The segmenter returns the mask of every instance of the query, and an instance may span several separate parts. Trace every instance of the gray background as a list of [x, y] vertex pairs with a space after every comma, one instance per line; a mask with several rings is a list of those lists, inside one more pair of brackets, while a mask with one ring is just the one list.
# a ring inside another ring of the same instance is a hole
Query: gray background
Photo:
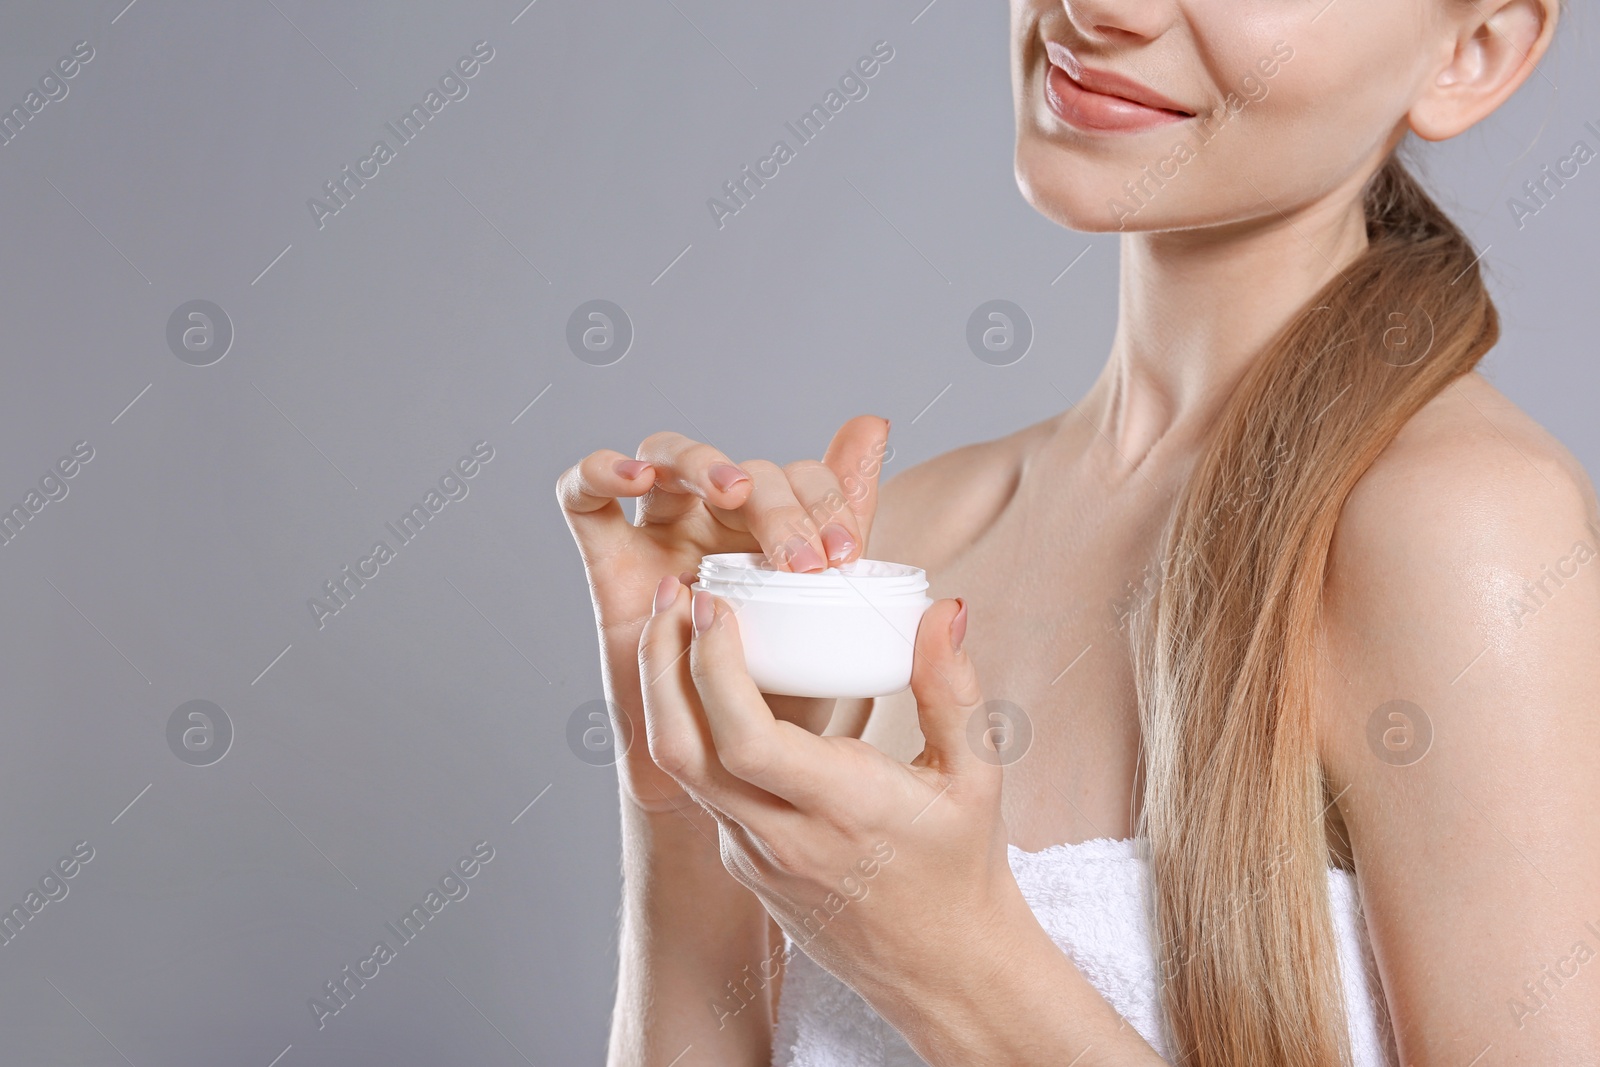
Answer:
[[[866, 411], [894, 420], [895, 469], [1045, 417], [1079, 396], [1102, 362], [1114, 329], [1116, 237], [1065, 232], [1037, 216], [1014, 188], [1006, 6], [965, 0], [751, 4], [722, 0], [374, 2], [163, 0], [7, 3], [0, 7], [0, 103], [9, 110], [81, 39], [96, 55], [0, 154], [5, 387], [0, 394], [0, 503], [9, 509], [80, 439], [95, 456], [1, 554], [0, 904], [10, 907], [80, 839], [95, 857], [0, 955], [0, 1060], [7, 1064], [571, 1064], [600, 1062], [613, 983], [618, 847], [614, 771], [581, 763], [565, 741], [573, 709], [600, 696], [595, 637], [581, 567], [551, 493], [559, 471], [596, 446], [627, 450], [662, 427], [710, 440], [737, 458], [817, 455], [840, 421]], [[1433, 186], [1486, 254], [1507, 335], [1485, 366], [1496, 382], [1597, 470], [1594, 244], [1600, 162], [1519, 230], [1505, 201], [1600, 121], [1593, 45], [1574, 19], [1540, 73], [1484, 127], [1425, 153]], [[896, 50], [869, 87], [719, 232], [704, 204], [881, 39]], [[307, 603], [481, 439], [496, 451], [469, 488], [319, 631]], [[479, 839], [497, 851], [470, 886], [319, 1032], [306, 1001], [370, 948]], [[481, 39], [495, 58], [320, 231], [306, 204]], [[968, 314], [994, 297], [1018, 302], [1037, 331], [1027, 358], [1002, 369], [977, 360], [964, 341]], [[623, 306], [637, 334], [624, 360], [602, 368], [578, 360], [564, 340], [573, 309], [598, 297]], [[192, 298], [217, 302], [237, 331], [227, 357], [206, 368], [182, 363], [166, 344], [167, 317]], [[191, 767], [167, 745], [172, 711], [194, 698], [221, 705], [236, 733], [221, 762]]]

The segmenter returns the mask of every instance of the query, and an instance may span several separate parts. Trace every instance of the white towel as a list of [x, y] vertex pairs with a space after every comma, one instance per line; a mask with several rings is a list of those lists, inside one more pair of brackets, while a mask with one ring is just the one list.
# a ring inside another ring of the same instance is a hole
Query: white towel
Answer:
[[[1027, 852], [1010, 845], [1007, 858], [1027, 902], [1051, 938], [1069, 955], [1086, 978], [1165, 1060], [1169, 1057], [1157, 991], [1155, 950], [1148, 915], [1147, 864], [1135, 839], [1099, 839]], [[901, 1036], [855, 993], [788, 941], [788, 964], [781, 989], [772, 1067], [927, 1067]], [[1397, 1061], [1390, 1024], [1365, 931], [1354, 880], [1348, 872], [1329, 867], [1330, 893], [1355, 1067], [1394, 1067]]]

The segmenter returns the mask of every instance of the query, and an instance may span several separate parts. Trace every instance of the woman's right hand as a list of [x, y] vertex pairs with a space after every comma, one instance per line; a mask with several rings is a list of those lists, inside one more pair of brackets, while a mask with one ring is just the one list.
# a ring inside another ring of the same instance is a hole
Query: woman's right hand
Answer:
[[[555, 492], [583, 559], [601, 639], [601, 654], [609, 698], [626, 720], [627, 752], [618, 764], [625, 795], [644, 810], [661, 811], [692, 805], [677, 783], [652, 763], [645, 740], [637, 655], [639, 638], [661, 580], [670, 575], [691, 583], [702, 555], [724, 552], [761, 552], [781, 570], [816, 571], [862, 557], [878, 501], [878, 477], [887, 448], [888, 419], [864, 414], [848, 420], [836, 432], [821, 460], [801, 460], [782, 466], [760, 459], [735, 465], [715, 447], [667, 430], [643, 440], [634, 458], [608, 448], [595, 451], [561, 474]], [[820, 732], [834, 702], [772, 697], [775, 712]], [[638, 497], [636, 519], [630, 523], [619, 500]]]

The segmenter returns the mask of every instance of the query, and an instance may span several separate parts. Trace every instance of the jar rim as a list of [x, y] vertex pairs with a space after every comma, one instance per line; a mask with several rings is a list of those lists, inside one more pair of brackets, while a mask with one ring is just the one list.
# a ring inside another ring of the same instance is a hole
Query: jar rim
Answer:
[[774, 568], [761, 552], [715, 553], [703, 556], [697, 574], [702, 585], [735, 589], [741, 593], [760, 588], [779, 590], [816, 592], [853, 590], [869, 596], [878, 596], [923, 593], [928, 585], [923, 568], [881, 560], [860, 559], [819, 572], [791, 572]]

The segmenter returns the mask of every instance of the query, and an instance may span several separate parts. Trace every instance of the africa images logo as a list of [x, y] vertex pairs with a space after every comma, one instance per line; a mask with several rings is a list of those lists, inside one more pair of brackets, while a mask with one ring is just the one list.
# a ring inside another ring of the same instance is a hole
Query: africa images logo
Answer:
[[462, 457], [438, 479], [437, 488], [429, 488], [418, 503], [413, 504], [397, 521], [385, 522], [385, 528], [397, 542], [392, 547], [387, 539], [375, 540], [369, 554], [358, 559], [354, 566], [344, 565], [337, 576], [322, 583], [324, 596], [308, 598], [307, 605], [318, 630], [323, 629], [328, 618], [335, 616], [350, 605], [359, 590], [382, 573], [381, 568], [398, 558], [398, 549], [414, 541], [431, 520], [444, 510], [448, 503], [465, 499], [470, 491], [469, 483], [495, 455], [493, 446], [484, 439], [474, 444], [471, 454]]
[[380, 175], [382, 167], [397, 157], [399, 150], [418, 136], [433, 117], [441, 113], [450, 102], [465, 100], [470, 90], [468, 83], [496, 55], [493, 48], [485, 39], [473, 44], [469, 55], [463, 56], [438, 79], [438, 88], [428, 90], [420, 103], [413, 104], [396, 122], [385, 123], [385, 128], [396, 139], [394, 147], [383, 137], [374, 142], [367, 156], [357, 160], [353, 171], [349, 164], [342, 167], [337, 177], [323, 184], [327, 199], [308, 198], [307, 206], [319, 230], [325, 227], [327, 219], [343, 210], [366, 183]]
[[438, 879], [437, 888], [429, 887], [420, 903], [416, 903], [395, 922], [385, 922], [385, 928], [396, 942], [392, 947], [386, 937], [376, 940], [370, 955], [357, 961], [353, 968], [347, 963], [334, 979], [323, 982], [323, 994], [309, 997], [308, 1004], [320, 1031], [325, 1027], [327, 1019], [342, 1012], [366, 984], [380, 975], [383, 968], [397, 958], [399, 950], [414, 941], [434, 918], [442, 913], [448, 904], [466, 899], [471, 890], [468, 881], [476, 877], [497, 854], [488, 840], [480, 840], [473, 845], [470, 854], [463, 856]]
[[795, 148], [783, 139], [775, 141], [769, 154], [756, 162], [754, 172], [748, 163], [741, 168], [740, 176], [723, 184], [726, 201], [717, 197], [708, 198], [706, 205], [718, 230], [723, 229], [728, 218], [738, 214], [767, 182], [777, 177], [782, 167], [796, 158], [798, 148], [816, 139], [832, 118], [840, 113], [849, 102], [865, 99], [869, 92], [869, 81], [896, 55], [893, 47], [885, 39], [873, 43], [871, 54], [860, 57], [838, 80], [838, 89], [830, 88], [820, 103], [815, 103], [795, 120], [785, 123], [785, 128], [796, 138]]

